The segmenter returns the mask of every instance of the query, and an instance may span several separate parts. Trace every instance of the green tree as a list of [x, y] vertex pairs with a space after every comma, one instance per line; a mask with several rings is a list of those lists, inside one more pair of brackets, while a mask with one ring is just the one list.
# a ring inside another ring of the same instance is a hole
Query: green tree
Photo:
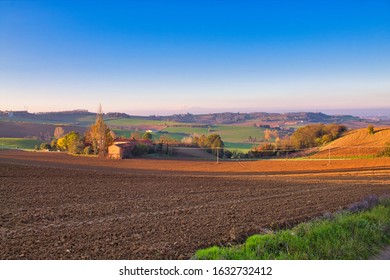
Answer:
[[72, 131], [65, 136], [65, 140], [68, 152], [75, 154], [78, 154], [82, 152], [85, 145], [84, 144], [84, 138], [78, 133], [74, 131]]
[[62, 151], [67, 151], [74, 154], [82, 153], [84, 146], [84, 137], [77, 132], [73, 131], [71, 131], [63, 137], [58, 139], [56, 143], [57, 148], [61, 150]]
[[53, 139], [50, 144], [51, 148], [54, 150], [58, 149], [57, 148], [57, 142], [58, 140], [57, 139]]
[[145, 132], [142, 137], [142, 139], [148, 140], [152, 140], [153, 136], [150, 132]]
[[216, 134], [212, 134], [207, 137], [207, 147], [214, 148], [223, 148], [224, 146], [224, 144], [220, 136], [221, 135]]
[[368, 128], [368, 133], [371, 135], [375, 134], [375, 130], [373, 125], [369, 125]]
[[84, 150], [84, 154], [88, 155], [92, 154], [92, 147], [89, 145], [85, 147]]
[[40, 148], [40, 150], [46, 150], [51, 149], [51, 148], [50, 144], [46, 143], [41, 143]]

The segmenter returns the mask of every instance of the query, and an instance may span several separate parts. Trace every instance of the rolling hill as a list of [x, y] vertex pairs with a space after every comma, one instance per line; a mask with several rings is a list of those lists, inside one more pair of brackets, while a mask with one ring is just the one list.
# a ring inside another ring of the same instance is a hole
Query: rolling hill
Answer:
[[367, 128], [359, 129], [347, 132], [344, 136], [332, 142], [327, 145], [320, 148], [320, 150], [314, 157], [329, 157], [329, 149], [332, 157], [363, 157], [376, 156], [388, 146], [390, 145], [390, 127], [382, 127], [380, 128], [375, 128], [375, 133], [370, 135]]

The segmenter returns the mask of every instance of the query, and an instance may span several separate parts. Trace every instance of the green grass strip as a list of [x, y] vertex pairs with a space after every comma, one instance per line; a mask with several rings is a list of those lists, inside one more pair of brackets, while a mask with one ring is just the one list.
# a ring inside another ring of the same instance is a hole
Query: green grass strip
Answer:
[[228, 247], [219, 247], [215, 246], [207, 249], [198, 250], [193, 258], [201, 260], [319, 260], [348, 260], [367, 259], [378, 253], [382, 248], [390, 243], [390, 200], [386, 200], [379, 205], [367, 211], [355, 213], [347, 212], [336, 214], [332, 219], [323, 219], [301, 224], [290, 230], [285, 230], [263, 235], [256, 235], [249, 237], [243, 245], [239, 245]]

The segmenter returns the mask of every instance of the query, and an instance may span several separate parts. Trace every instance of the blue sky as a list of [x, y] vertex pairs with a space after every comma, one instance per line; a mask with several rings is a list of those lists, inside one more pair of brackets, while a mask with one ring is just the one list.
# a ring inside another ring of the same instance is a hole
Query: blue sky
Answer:
[[2, 1], [0, 7], [0, 110], [9, 110], [50, 111], [76, 109], [95, 111], [100, 102], [105, 112], [116, 111], [145, 115], [189, 112], [193, 113], [231, 111], [324, 111], [332, 109], [390, 108], [390, 1], [342, 1], [270, 1], [77, 1]]

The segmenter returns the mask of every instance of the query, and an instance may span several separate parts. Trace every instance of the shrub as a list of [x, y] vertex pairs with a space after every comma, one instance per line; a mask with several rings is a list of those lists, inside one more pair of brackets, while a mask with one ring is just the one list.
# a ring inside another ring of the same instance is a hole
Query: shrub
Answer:
[[88, 155], [92, 154], [93, 151], [91, 146], [86, 146], [83, 151], [84, 151], [84, 154]]
[[234, 153], [228, 150], [225, 150], [224, 153], [224, 157], [226, 158], [230, 158], [228, 159], [232, 158], [233, 154]]
[[135, 156], [141, 156], [147, 154], [149, 150], [148, 146], [147, 146], [143, 144], [138, 144], [133, 148], [132, 153], [132, 155]]
[[46, 143], [42, 143], [40, 146], [41, 151], [42, 150], [46, 150], [51, 149], [51, 148], [50, 144]]
[[371, 135], [375, 134], [375, 130], [373, 125], [369, 125], [367, 129], [368, 129], [368, 133]]
[[388, 143], [386, 148], [377, 155], [380, 157], [390, 157], [390, 143]]
[[56, 150], [57, 148], [57, 139], [53, 139], [50, 144], [50, 145], [53, 150]]

